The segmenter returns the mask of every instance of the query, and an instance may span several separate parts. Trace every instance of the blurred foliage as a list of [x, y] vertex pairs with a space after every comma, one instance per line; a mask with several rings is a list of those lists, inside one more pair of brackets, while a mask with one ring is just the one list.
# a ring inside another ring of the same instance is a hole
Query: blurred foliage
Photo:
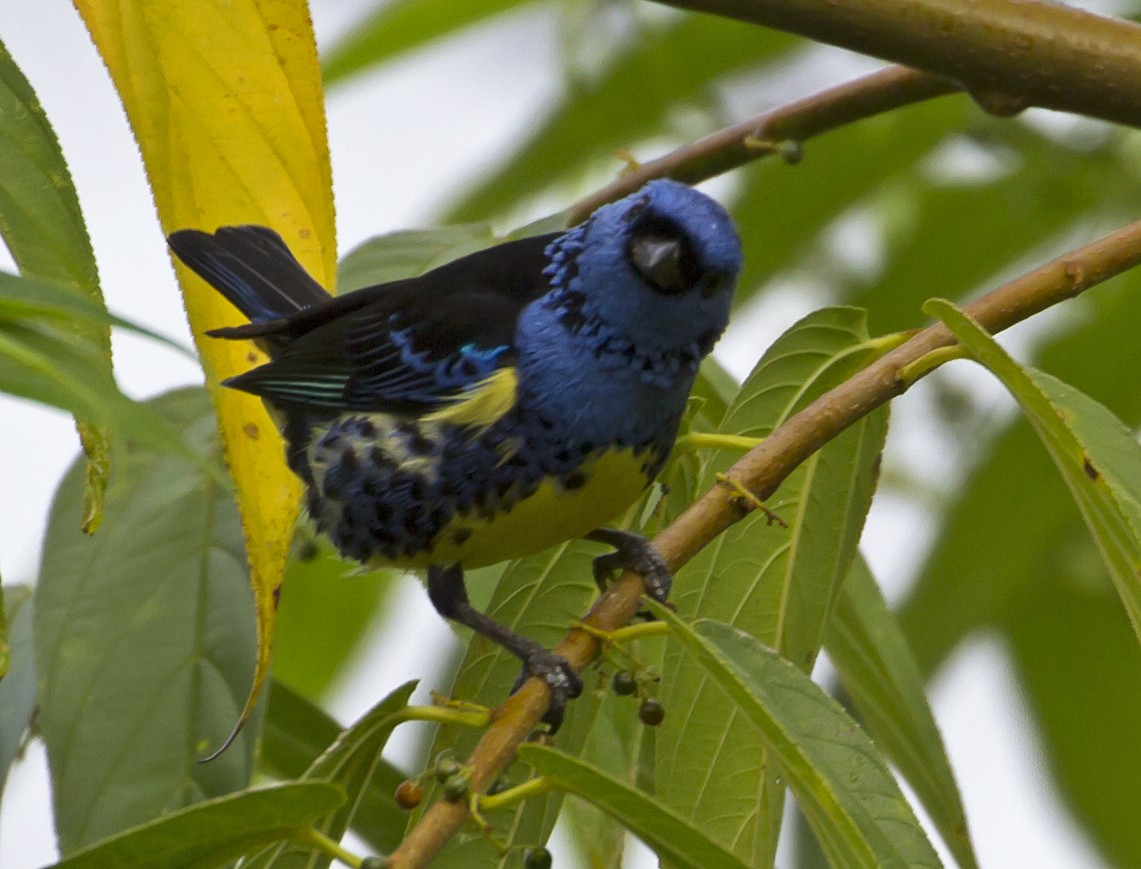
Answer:
[[[770, 865], [790, 778], [830, 860], [909, 853], [928, 863], [930, 847], [883, 771], [889, 760], [911, 784], [959, 866], [975, 860], [954, 777], [922, 687], [969, 637], [986, 630], [1007, 650], [1057, 794], [1109, 865], [1141, 864], [1141, 835], [1133, 818], [1141, 787], [1134, 735], [1141, 726], [1141, 653], [1108, 572], [1038, 434], [996, 398], [1000, 388], [961, 363], [937, 374], [892, 408], [899, 429], [923, 434], [922, 445], [890, 437], [880, 463], [887, 414], [876, 414], [828, 445], [778, 490], [770, 505], [792, 528], [778, 529], [757, 516], [732, 528], [679, 574], [674, 597], [684, 618], [715, 618], [752, 636], [706, 622], [685, 645], [654, 637], [608, 653], [557, 738], [562, 757], [535, 751], [530, 759], [591, 803], [549, 792], [490, 817], [505, 852], [476, 835], [456, 838], [435, 865], [520, 867], [523, 847], [545, 841], [559, 818], [594, 866], [621, 866], [624, 826], [654, 839], [662, 818], [679, 817], [685, 834], [656, 844], [678, 866], [707, 840], [725, 864]], [[0, 686], [0, 776], [33, 733], [49, 744], [58, 832], [66, 852], [145, 820], [136, 847], [174, 831], [230, 858], [313, 822], [335, 836], [350, 826], [374, 849], [392, 848], [404, 821], [389, 794], [404, 773], [375, 755], [403, 714], [410, 688], [398, 689], [346, 731], [318, 707], [392, 608], [389, 576], [342, 577], [349, 567], [307, 539], [295, 544], [282, 604], [278, 668], [256, 763], [251, 739], [204, 769], [193, 762], [232, 725], [249, 677], [253, 633], [236, 512], [201, 463], [217, 456], [201, 392], [165, 397], [139, 411], [116, 392], [98, 343], [112, 319], [89, 299], [67, 303], [46, 290], [33, 311], [34, 283], [5, 277], [0, 293], [0, 387], [84, 414], [104, 410], [114, 438], [137, 418], [186, 430], [193, 458], [154, 452], [159, 436], [126, 452], [107, 495], [105, 527], [92, 542], [78, 536], [83, 486], [75, 468], [59, 492], [36, 595], [8, 590], [11, 670]], [[807, 142], [798, 165], [762, 158], [717, 186], [736, 218], [747, 254], [732, 338], [758, 365], [741, 388], [714, 365], [704, 367], [686, 427], [758, 435], [875, 356], [871, 335], [923, 326], [922, 302], [936, 295], [959, 302], [1136, 216], [1141, 138], [1136, 132], [1035, 111], [997, 120], [956, 94], [859, 122]], [[396, 233], [367, 242], [340, 262], [342, 290], [410, 275], [494, 242], [492, 230], [539, 218], [539, 203], [568, 203], [622, 171], [620, 151], [643, 160], [806, 93], [804, 82], [846, 77], [846, 62], [781, 33], [621, 0], [500, 0], [463, 9], [429, 0], [379, 2], [323, 59], [326, 88], [384, 77], [397, 59], [428, 58], [458, 38], [489, 38], [521, 17], [558, 31], [560, 93], [441, 209], [446, 228]], [[1115, 414], [1131, 432], [1140, 426], [1141, 274], [1127, 273], [1015, 335], [1012, 355], [1089, 396], [1044, 386], [1046, 406], [1064, 421], [1042, 437], [1064, 447], [1070, 412], [1095, 418], [1091, 451]], [[473, 596], [498, 619], [549, 645], [591, 602], [590, 546], [577, 542], [472, 577]], [[81, 220], [66, 183], [37, 199], [35, 167], [19, 169], [20, 150], [0, 151], [9, 173], [0, 207], [5, 240], [94, 284]], [[907, 534], [937, 530], [913, 575], [885, 577], [904, 598], [893, 613], [855, 548], [878, 477], [878, 489], [908, 506]], [[732, 456], [677, 453], [657, 490], [627, 515], [628, 525], [656, 530], [713, 482]], [[519, 665], [476, 639], [453, 665], [452, 695], [494, 705], [510, 690]], [[246, 788], [254, 775], [311, 781], [247, 804], [211, 803], [153, 820], [200, 799]], [[637, 721], [633, 701], [606, 690], [616, 669], [636, 672], [639, 695], [663, 699], [668, 714], [660, 729]], [[847, 713], [833, 706], [806, 678], [823, 643], [835, 661]], [[1137, 480], [1112, 480], [1124, 538], [1136, 543]], [[28, 153], [61, 162], [53, 136], [38, 123], [18, 128], [1, 112], [0, 127], [9, 138], [37, 131]], [[259, 865], [320, 864], [312, 843], [262, 851]], [[443, 726], [432, 744], [464, 755], [479, 734]], [[62, 209], [58, 235], [41, 239], [28, 204]], [[35, 99], [15, 68], [0, 65], [0, 82], [30, 107]], [[861, 813], [884, 792], [896, 827], [885, 831]], [[255, 819], [278, 800], [289, 808], [289, 824]], [[1135, 460], [1133, 439], [1117, 428], [1111, 451]], [[129, 854], [122, 835], [87, 860]], [[739, 662], [747, 659], [780, 684], [756, 684]], [[85, 394], [74, 385], [84, 367], [104, 372]], [[515, 763], [504, 783], [526, 782], [531, 767]], [[798, 865], [820, 865], [817, 850], [797, 848]], [[210, 821], [248, 818], [251, 835]], [[68, 316], [85, 330], [70, 339], [58, 323]], [[3, 354], [18, 338], [39, 355]], [[768, 352], [753, 335], [785, 334]], [[26, 277], [77, 283], [39, 269]], [[40, 717], [33, 717], [29, 696], [36, 679]], [[823, 309], [801, 320], [804, 297]], [[425, 747], [408, 769], [430, 767]], [[349, 794], [343, 807], [326, 781]]]

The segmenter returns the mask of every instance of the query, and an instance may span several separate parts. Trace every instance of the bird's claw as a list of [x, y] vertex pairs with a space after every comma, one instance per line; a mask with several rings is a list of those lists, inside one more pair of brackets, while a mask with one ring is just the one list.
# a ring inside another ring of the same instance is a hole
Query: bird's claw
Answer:
[[637, 534], [609, 529], [598, 529], [589, 535], [590, 539], [614, 546], [616, 551], [595, 557], [592, 568], [595, 581], [601, 592], [606, 590], [615, 574], [625, 570], [631, 570], [639, 574], [643, 579], [647, 594], [660, 603], [666, 603], [672, 583], [672, 575], [663, 558], [647, 539]]
[[510, 693], [515, 693], [529, 677], [534, 676], [542, 679], [548, 685], [550, 697], [547, 710], [541, 720], [548, 725], [550, 734], [554, 734], [562, 724], [567, 703], [581, 695], [583, 688], [583, 681], [565, 658], [547, 650], [540, 650], [529, 653], [524, 660], [522, 670]]

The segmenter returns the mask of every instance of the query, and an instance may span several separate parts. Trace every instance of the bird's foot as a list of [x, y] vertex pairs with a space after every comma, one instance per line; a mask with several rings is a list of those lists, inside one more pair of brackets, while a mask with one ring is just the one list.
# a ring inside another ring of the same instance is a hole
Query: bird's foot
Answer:
[[631, 569], [643, 578], [647, 594], [660, 603], [666, 603], [672, 582], [672, 575], [663, 558], [646, 538], [636, 533], [604, 528], [599, 528], [586, 535], [588, 539], [615, 547], [615, 551], [596, 557], [593, 562], [593, 574], [600, 591], [605, 591], [616, 574]]
[[562, 724], [568, 701], [581, 695], [583, 688], [583, 681], [565, 658], [545, 649], [539, 648], [527, 653], [523, 658], [523, 668], [511, 691], [514, 694], [530, 676], [535, 676], [542, 679], [548, 685], [550, 697], [547, 710], [541, 721], [549, 726], [549, 734], [554, 734]]

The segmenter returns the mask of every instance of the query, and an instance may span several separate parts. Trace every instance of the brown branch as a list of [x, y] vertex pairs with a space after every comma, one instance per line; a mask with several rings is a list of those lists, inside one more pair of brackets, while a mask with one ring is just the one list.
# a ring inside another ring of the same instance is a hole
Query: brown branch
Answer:
[[[731, 468], [729, 477], [763, 499], [770, 497], [786, 477], [821, 446], [881, 405], [906, 391], [914, 383], [901, 377], [901, 371], [935, 349], [954, 345], [955, 338], [941, 323], [925, 329], [790, 418]], [[1141, 263], [1141, 220], [1037, 268], [966, 305], [965, 310], [994, 334]], [[468, 761], [473, 770], [472, 787], [481, 793], [511, 760], [518, 745], [526, 738], [547, 708], [547, 687], [541, 680], [531, 679], [502, 705]], [[678, 570], [723, 531], [746, 514], [731, 489], [719, 484], [710, 489], [655, 538], [654, 544], [672, 570]], [[424, 866], [465, 823], [468, 813], [465, 804], [442, 801], [434, 804], [389, 859], [388, 866], [401, 869]], [[601, 631], [612, 631], [626, 624], [634, 616], [643, 587], [640, 577], [628, 572], [602, 595], [584, 621]], [[600, 655], [599, 641], [583, 630], [572, 630], [555, 651], [580, 671]]]
[[729, 17], [767, 26], [925, 70], [962, 83], [987, 109], [1004, 115], [1031, 106], [1062, 110], [1137, 127], [1141, 125], [1141, 26], [1128, 21], [1100, 16], [1065, 5], [1039, 0], [774, 0], [658, 0], [667, 5]]
[[798, 144], [818, 134], [900, 107], [957, 91], [960, 87], [949, 80], [905, 67], [892, 66], [825, 90], [726, 128], [642, 165], [573, 205], [568, 212], [568, 225], [578, 224], [601, 205], [633, 192], [651, 179], [665, 177], [694, 184], [771, 154], [779, 153], [782, 142]]

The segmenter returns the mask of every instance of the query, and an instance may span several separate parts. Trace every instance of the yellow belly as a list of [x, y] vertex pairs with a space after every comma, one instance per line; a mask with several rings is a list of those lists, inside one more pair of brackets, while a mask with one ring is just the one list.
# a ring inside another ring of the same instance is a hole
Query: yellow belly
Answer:
[[[516, 503], [511, 510], [487, 519], [457, 515], [438, 536], [432, 551], [393, 561], [377, 557], [370, 563], [375, 566], [388, 565], [412, 568], [456, 562], [467, 568], [483, 566], [541, 551], [564, 541], [577, 538], [615, 518], [634, 502], [650, 482], [643, 471], [644, 455], [636, 456], [629, 449], [618, 452], [608, 452], [582, 466], [585, 482], [578, 488], [566, 491], [557, 480], [544, 481], [532, 495]], [[471, 532], [461, 544], [455, 542], [464, 532]]]

